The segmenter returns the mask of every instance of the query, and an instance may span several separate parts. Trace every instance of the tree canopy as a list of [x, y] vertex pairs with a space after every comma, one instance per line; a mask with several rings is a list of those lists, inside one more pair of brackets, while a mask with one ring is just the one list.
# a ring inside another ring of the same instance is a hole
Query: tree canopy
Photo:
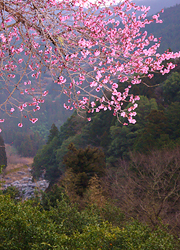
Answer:
[[[38, 119], [35, 114], [41, 107], [48, 92], [48, 84], [42, 75], [48, 73], [53, 83], [58, 85], [63, 93], [68, 97], [64, 107], [68, 110], [77, 109], [81, 115], [94, 112], [113, 110], [113, 114], [120, 120], [124, 118], [130, 123], [136, 123], [135, 119], [138, 96], [131, 91], [133, 85], [146, 83], [143, 80], [145, 76], [151, 79], [157, 71], [163, 75], [170, 72], [176, 65], [170, 61], [165, 64], [165, 60], [180, 58], [180, 52], [174, 53], [166, 50], [162, 55], [156, 52], [161, 43], [157, 38], [141, 29], [146, 29], [146, 25], [153, 23], [162, 23], [158, 14], [149, 19], [146, 18], [150, 7], [138, 6], [133, 2], [126, 0], [115, 5], [113, 1], [108, 1], [108, 6], [104, 0], [92, 4], [88, 0], [80, 1], [74, 0], [70, 1], [40, 0], [27, 1], [13, 0], [0, 1], [1, 12], [0, 17], [0, 34], [1, 40], [0, 53], [2, 62], [0, 68], [0, 82], [2, 94], [0, 109], [10, 115], [16, 114], [16, 110], [21, 112], [21, 117], [18, 126], [22, 128], [24, 119], [28, 118], [34, 124]], [[119, 91], [119, 83], [128, 82], [128, 86]], [[0, 122], [4, 122], [3, 114], [1, 113]], [[91, 120], [90, 115], [86, 119]], [[130, 104], [127, 109], [126, 103]]]

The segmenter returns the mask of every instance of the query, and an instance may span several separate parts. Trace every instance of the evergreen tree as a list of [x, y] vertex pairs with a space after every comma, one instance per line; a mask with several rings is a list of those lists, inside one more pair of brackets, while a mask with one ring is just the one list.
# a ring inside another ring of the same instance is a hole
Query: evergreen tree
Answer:
[[0, 166], [4, 165], [2, 166], [6, 167], [7, 165], [7, 158], [6, 154], [4, 141], [1, 135], [0, 138]]
[[68, 153], [64, 156], [64, 163], [67, 168], [70, 168], [75, 175], [75, 178], [77, 178], [76, 184], [77, 188], [77, 194], [81, 196], [83, 196], [84, 191], [85, 191], [88, 186], [90, 179], [96, 175], [99, 177], [103, 176], [105, 172], [105, 165], [106, 167], [105, 160], [105, 156], [102, 150], [97, 149], [99, 148], [93, 147], [94, 148], [88, 147], [84, 149], [80, 148], [81, 149], [76, 149], [73, 143], [71, 143], [68, 148], [69, 149]]
[[163, 89], [164, 100], [166, 104], [170, 104], [172, 102], [179, 102], [180, 100], [180, 73], [176, 72], [173, 72], [168, 79], [164, 82], [162, 87]]
[[51, 141], [52, 141], [53, 138], [58, 135], [59, 132], [58, 129], [54, 123], [53, 123], [49, 132], [47, 144], [48, 143]]
[[156, 149], [160, 149], [168, 145], [169, 144], [169, 140], [168, 129], [167, 119], [163, 111], [153, 110], [152, 110], [148, 116], [146, 118], [147, 124], [146, 122], [145, 126], [141, 132], [138, 136], [135, 143], [134, 142], [134, 147], [135, 151], [137, 151], [145, 153], [149, 153], [152, 149], [152, 148]]

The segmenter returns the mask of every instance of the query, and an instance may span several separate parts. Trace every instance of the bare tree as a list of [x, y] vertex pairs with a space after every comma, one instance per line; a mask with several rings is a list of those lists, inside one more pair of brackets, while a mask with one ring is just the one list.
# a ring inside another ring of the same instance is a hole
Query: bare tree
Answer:
[[180, 148], [169, 151], [153, 151], [150, 155], [136, 154], [137, 155], [132, 154], [130, 164], [124, 161], [120, 161], [117, 170], [110, 170], [109, 177], [112, 198], [119, 200], [118, 203], [128, 217], [132, 216], [149, 223], [154, 227], [161, 224], [161, 222], [170, 226], [171, 230], [179, 232], [180, 226], [180, 184]]

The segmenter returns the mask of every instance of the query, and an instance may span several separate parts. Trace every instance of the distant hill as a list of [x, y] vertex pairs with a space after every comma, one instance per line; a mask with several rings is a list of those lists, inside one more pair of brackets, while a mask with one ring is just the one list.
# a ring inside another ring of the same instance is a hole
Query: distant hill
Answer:
[[162, 24], [158, 24], [154, 23], [146, 26], [146, 29], [150, 35], [151, 32], [155, 37], [162, 37], [161, 41], [161, 45], [159, 49], [159, 52], [162, 53], [169, 48], [170, 48], [175, 52], [180, 50], [180, 4], [176, 5], [176, 6], [168, 8], [164, 10], [164, 13], [161, 13], [160, 18], [161, 20], [162, 18], [163, 22]]
[[[174, 52], [180, 51], [180, 0], [163, 0], [165, 1], [159, 0], [132, 0], [133, 3], [134, 1], [137, 5], [142, 6], [150, 6], [151, 8], [148, 14], [147, 18], [150, 19], [153, 15], [158, 13], [159, 12], [163, 9], [164, 9], [164, 13], [160, 13], [160, 18], [158, 18], [163, 20], [163, 23], [154, 23], [145, 26], [144, 30], [147, 30], [149, 35], [152, 34], [156, 37], [158, 38], [162, 37], [161, 41], [161, 45], [159, 49], [158, 50], [159, 53], [163, 53], [165, 51], [170, 48]], [[143, 12], [137, 12], [136, 16], [140, 15]], [[121, 21], [121, 19], [117, 17], [115, 18]], [[143, 29], [140, 30], [143, 31]], [[171, 7], [168, 6], [173, 6]]]

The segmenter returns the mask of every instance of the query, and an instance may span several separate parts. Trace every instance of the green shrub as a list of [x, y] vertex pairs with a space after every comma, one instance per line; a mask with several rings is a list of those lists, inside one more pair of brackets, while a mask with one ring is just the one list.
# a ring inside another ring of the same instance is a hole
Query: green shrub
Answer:
[[95, 210], [87, 209], [80, 212], [76, 206], [72, 205], [64, 199], [58, 202], [56, 207], [50, 207], [50, 211], [43, 210], [41, 205], [36, 205], [31, 201], [26, 201], [17, 203], [8, 196], [4, 195], [0, 195], [0, 249], [5, 250], [47, 250], [51, 249], [68, 250], [111, 250], [109, 249], [118, 250], [177, 250], [178, 247], [173, 237], [164, 231], [157, 229], [156, 231], [152, 231], [149, 227], [134, 221], [127, 223], [127, 225], [123, 227], [116, 227], [107, 221], [103, 221]]

